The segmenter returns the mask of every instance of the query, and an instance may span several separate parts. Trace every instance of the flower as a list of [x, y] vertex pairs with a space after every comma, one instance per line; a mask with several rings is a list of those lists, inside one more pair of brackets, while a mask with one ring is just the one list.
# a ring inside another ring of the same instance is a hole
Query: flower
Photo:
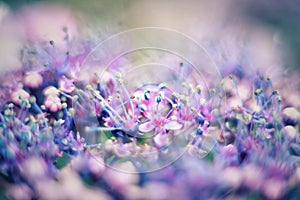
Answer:
[[227, 146], [223, 147], [222, 152], [222, 154], [223, 156], [228, 158], [229, 157], [237, 156], [237, 152], [238, 154], [236, 147], [232, 144], [228, 144]]
[[56, 87], [52, 86], [48, 86], [48, 87], [44, 89], [44, 95], [47, 96], [58, 96], [59, 92], [59, 91]]
[[265, 195], [268, 199], [279, 199], [283, 196], [285, 188], [285, 184], [284, 181], [276, 179], [277, 178], [272, 178], [264, 182], [263, 189], [262, 189]]
[[[164, 62], [181, 75], [172, 74], [166, 83], [158, 82], [138, 81], [130, 76], [123, 64], [122, 58], [116, 60], [100, 76], [90, 72], [99, 70], [96, 56], [91, 65], [85, 61], [88, 71], [82, 71], [82, 61], [87, 60], [91, 41], [72, 41], [67, 28], [58, 23], [57, 30], [63, 29], [63, 38], [57, 34], [46, 43], [41, 42], [37, 36], [39, 31], [32, 22], [50, 22], [51, 28], [53, 22], [48, 17], [35, 19], [40, 11], [34, 9], [32, 14], [23, 11], [23, 16], [28, 20], [26, 24], [33, 28], [33, 34], [29, 39], [35, 39], [34, 44], [30, 43], [23, 50], [24, 55], [21, 61], [22, 68], [15, 71], [2, 79], [1, 90], [1, 98], [0, 127], [0, 173], [9, 198], [63, 199], [108, 197], [102, 193], [103, 189], [114, 199], [135, 198], [141, 199], [154, 198], [168, 198], [170, 194], [180, 199], [208, 199], [253, 197], [273, 199], [298, 197], [300, 178], [298, 165], [300, 158], [299, 128], [300, 114], [296, 107], [284, 98], [280, 98], [278, 91], [274, 90], [270, 80], [259, 76], [251, 83], [246, 71], [234, 64], [227, 72], [235, 74], [225, 80], [224, 84], [228, 100], [225, 104], [226, 109], [216, 105], [223, 101], [223, 96], [214, 89], [210, 90], [202, 89], [214, 85], [215, 80], [204, 75], [206, 87], [202, 87], [203, 81], [193, 76], [193, 71], [185, 68], [186, 63], [179, 63], [176, 58]], [[152, 75], [136, 72], [138, 78]], [[221, 134], [219, 143], [215, 143], [214, 136]], [[59, 187], [64, 189], [62, 193], [55, 193]], [[162, 168], [166, 168], [150, 173], [143, 173]], [[187, 146], [189, 155], [183, 153]], [[157, 189], [163, 194], [152, 192]], [[82, 45], [83, 49], [77, 50]]]
[[52, 86], [49, 86], [43, 90], [43, 94], [46, 96], [58, 96], [59, 92], [59, 91], [56, 87]]
[[20, 105], [21, 105], [23, 99], [24, 100], [29, 100], [30, 98], [30, 96], [28, 92], [27, 92], [23, 89], [20, 88], [18, 89], [13, 92], [12, 91], [11, 97], [12, 101], [17, 104]]
[[157, 147], [160, 147], [158, 148], [165, 146], [163, 145], [167, 145], [169, 142], [169, 138], [167, 134], [166, 134], [160, 133], [162, 134], [159, 134], [154, 137], [154, 141]]
[[56, 112], [62, 108], [62, 106], [60, 98], [56, 96], [52, 95], [53, 96], [47, 96], [45, 100], [45, 104], [44, 102], [46, 108], [47, 108], [52, 112]]
[[169, 120], [165, 118], [161, 117], [157, 117], [159, 118], [155, 118], [150, 121], [143, 123], [140, 125], [139, 126], [139, 131], [144, 133], [149, 132], [153, 130], [155, 130], [156, 133], [160, 133], [160, 132], [164, 133], [169, 130], [180, 130], [183, 126], [184, 125], [175, 120]]
[[74, 84], [73, 83], [73, 79], [69, 79], [64, 76], [63, 75], [59, 81], [59, 85], [61, 90], [67, 93], [71, 93], [75, 88]]
[[43, 81], [43, 77], [37, 72], [26, 72], [25, 75], [23, 83], [27, 86], [33, 88], [37, 88], [41, 85]]

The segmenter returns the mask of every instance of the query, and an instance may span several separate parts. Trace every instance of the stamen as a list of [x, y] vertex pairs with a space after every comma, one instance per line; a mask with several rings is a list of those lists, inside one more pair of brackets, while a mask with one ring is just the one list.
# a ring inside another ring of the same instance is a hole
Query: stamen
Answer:
[[146, 90], [144, 93], [144, 96], [145, 100], [150, 100], [150, 90]]
[[114, 115], [115, 115], [123, 122], [125, 122], [125, 120], [111, 107], [102, 96], [94, 92], [94, 96], [104, 103], [105, 105], [106, 106], [112, 111]]
[[124, 85], [123, 81], [122, 83], [121, 81], [120, 85], [125, 93], [129, 101], [131, 108], [133, 114], [134, 112], [134, 107], [131, 96], [130, 96], [128, 91]]
[[162, 101], [161, 96], [157, 96], [156, 95], [155, 100], [157, 103], [158, 104]]
[[130, 118], [128, 113], [127, 112], [127, 111], [125, 107], [125, 103], [124, 103], [122, 98], [121, 97], [119, 91], [117, 94], [117, 98], [120, 100], [122, 109], [123, 109], [124, 114], [126, 119], [128, 120]]
[[42, 118], [44, 122], [44, 124], [48, 129], [48, 124], [43, 112], [42, 111], [41, 109], [35, 101], [32, 103], [34, 109], [36, 109], [37, 110], [40, 115], [41, 113]]

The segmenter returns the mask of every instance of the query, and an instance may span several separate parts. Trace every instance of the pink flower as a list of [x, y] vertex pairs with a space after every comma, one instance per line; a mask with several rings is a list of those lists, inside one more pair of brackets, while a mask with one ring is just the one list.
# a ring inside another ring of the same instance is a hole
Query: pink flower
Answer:
[[39, 87], [42, 83], [43, 81], [43, 77], [37, 72], [28, 72], [27, 74], [26, 72], [23, 83], [27, 86], [32, 87], [30, 88], [35, 88]]
[[229, 185], [233, 187], [234, 188], [239, 188], [241, 185], [243, 181], [243, 172], [240, 168], [234, 167], [227, 167], [229, 168], [225, 168], [225, 169], [221, 175], [221, 179], [222, 178], [224, 183]]
[[12, 185], [12, 186], [8, 188], [7, 194], [9, 199], [31, 199], [33, 194], [32, 195], [32, 190], [25, 184], [15, 184], [17, 185]]
[[244, 166], [242, 170], [243, 170], [244, 180], [243, 182], [245, 186], [251, 189], [257, 189], [261, 187], [263, 182], [264, 176], [263, 169], [259, 166], [255, 164], [249, 164], [245, 166]]
[[50, 96], [48, 96], [45, 101], [45, 107], [49, 109], [52, 112], [56, 112], [62, 108], [62, 105], [59, 97], [52, 95]]
[[146, 133], [146, 132], [150, 132], [150, 131], [154, 130], [159, 133], [160, 131], [164, 132], [167, 130], [180, 130], [183, 126], [184, 125], [175, 120], [168, 120], [168, 119], [161, 117], [157, 117], [159, 118], [155, 118], [150, 121], [139, 125], [139, 131]]
[[80, 67], [78, 63], [76, 63], [73, 67], [71, 71], [70, 69], [69, 75], [74, 79], [78, 79], [78, 78], [80, 74]]
[[115, 148], [113, 149], [115, 154], [119, 157], [127, 157], [131, 155], [132, 148], [132, 144], [131, 143], [127, 143], [125, 144], [121, 144], [115, 145]]
[[38, 157], [33, 157], [24, 161], [21, 165], [21, 171], [25, 177], [26, 177], [34, 181], [36, 181], [46, 176], [47, 172], [47, 165], [43, 159]]
[[169, 139], [168, 134], [161, 133], [163, 134], [158, 134], [154, 137], [154, 141], [157, 147], [161, 147], [168, 144], [169, 143]]
[[59, 92], [59, 90], [53, 86], [50, 86], [46, 88], [43, 90], [44, 95], [47, 96], [58, 96]]
[[266, 181], [265, 182], [262, 188], [263, 191], [265, 195], [268, 199], [280, 199], [284, 193], [285, 187], [284, 181], [273, 178], [270, 179]]
[[95, 158], [96, 157], [92, 157], [88, 159], [88, 167], [90, 171], [93, 175], [98, 176], [102, 174], [105, 170], [105, 165], [103, 159], [99, 157]]
[[[103, 179], [110, 184], [113, 188], [122, 190], [125, 188], [126, 188], [131, 185], [135, 185], [137, 184], [139, 179], [138, 174], [136, 174], [137, 170], [133, 164], [129, 161], [125, 161], [127, 162], [117, 163], [113, 165], [113, 169], [109, 168], [107, 168], [107, 169], [103, 175]], [[123, 173], [125, 172], [132, 172], [130, 173]], [[115, 169], [120, 169], [118, 170], [113, 170]]]
[[114, 120], [112, 118], [108, 117], [107, 118], [103, 118], [103, 119], [105, 122], [105, 126], [109, 127], [113, 127], [115, 124]]
[[73, 79], [68, 79], [64, 76], [63, 75], [59, 81], [59, 85], [61, 90], [67, 93], [71, 93], [75, 88], [75, 87], [73, 83]]
[[21, 105], [22, 101], [20, 100], [23, 99], [29, 100], [30, 98], [30, 96], [26, 91], [21, 88], [18, 89], [11, 94], [11, 98], [14, 103]]
[[231, 144], [228, 145], [222, 148], [222, 155], [226, 158], [233, 157], [231, 156], [235, 156], [239, 153], [238, 152], [235, 146]]

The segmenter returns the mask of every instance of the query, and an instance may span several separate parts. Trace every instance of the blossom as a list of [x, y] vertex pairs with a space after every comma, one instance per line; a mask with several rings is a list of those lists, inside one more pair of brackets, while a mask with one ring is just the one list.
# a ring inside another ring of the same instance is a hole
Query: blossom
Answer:
[[50, 96], [46, 97], [45, 102], [45, 104], [44, 102], [46, 108], [47, 108], [52, 112], [56, 112], [62, 108], [62, 106], [61, 101], [59, 97], [52, 95], [54, 96]]
[[155, 129], [155, 132], [165, 132], [168, 130], [179, 130], [184, 126], [177, 121], [171, 120], [170, 120], [163, 118], [154, 118], [154, 119], [148, 122], [144, 123], [140, 125], [139, 126], [139, 131], [144, 132], [149, 132]]
[[59, 91], [56, 87], [52, 86], [49, 86], [43, 90], [44, 95], [47, 96], [58, 96], [59, 92]]
[[26, 72], [25, 75], [23, 83], [27, 86], [31, 87], [32, 88], [37, 88], [41, 85], [43, 81], [43, 77], [37, 72]]
[[236, 147], [232, 144], [228, 144], [227, 146], [223, 147], [222, 154], [224, 157], [230, 157], [235, 156], [237, 155], [237, 151]]
[[115, 188], [117, 188], [120, 190], [124, 189], [125, 188], [129, 185], [133, 185], [137, 183], [138, 181], [138, 174], [134, 173], [123, 173], [127, 171], [134, 172], [136, 172], [136, 168], [134, 166], [131, 162], [127, 161], [119, 164], [117, 164], [112, 168], [121, 169], [121, 171], [116, 171], [112, 169], [107, 169], [107, 170], [103, 177], [107, 182]]
[[8, 194], [8, 198], [13, 199], [31, 199], [32, 195], [33, 197], [33, 193], [30, 189], [29, 186], [28, 186], [25, 184], [17, 184], [19, 185], [14, 185], [9, 188], [7, 192]]
[[243, 181], [243, 173], [241, 169], [239, 168], [233, 167], [229, 167], [225, 169], [224, 168], [223, 174], [222, 172], [221, 176], [224, 182], [224, 184], [229, 185], [236, 189], [240, 187]]
[[154, 137], [154, 141], [157, 146], [159, 147], [163, 147], [163, 146], [168, 144], [169, 142], [169, 138], [167, 134], [162, 133], [160, 134], [159, 134]]
[[263, 187], [263, 191], [265, 195], [268, 199], [280, 199], [284, 193], [285, 188], [286, 190], [284, 182], [275, 178], [271, 178], [264, 183]]
[[13, 102], [17, 104], [21, 105], [23, 99], [24, 100], [29, 100], [30, 98], [30, 97], [29, 93], [25, 91], [26, 90], [19, 88], [21, 89], [18, 89], [13, 92], [12, 91], [11, 97]]
[[59, 85], [61, 90], [67, 93], [71, 93], [75, 88], [74, 83], [73, 85], [73, 80], [71, 79], [69, 79], [64, 76], [63, 75], [59, 81]]
[[33, 158], [29, 158], [22, 163], [21, 167], [21, 171], [24, 175], [25, 176], [30, 179], [36, 181], [45, 177], [47, 172], [46, 170], [47, 170], [46, 164], [44, 160], [36, 157], [31, 157]]

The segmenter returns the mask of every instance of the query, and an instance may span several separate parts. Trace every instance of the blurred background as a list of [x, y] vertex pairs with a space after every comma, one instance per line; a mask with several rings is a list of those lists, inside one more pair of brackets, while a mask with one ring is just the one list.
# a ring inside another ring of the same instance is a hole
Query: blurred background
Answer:
[[[151, 26], [168, 28], [177, 30], [190, 36], [206, 45], [210, 42], [220, 43], [225, 42], [225, 38], [231, 37], [231, 40], [240, 39], [239, 43], [246, 42], [253, 44], [253, 49], [264, 64], [269, 64], [267, 59], [277, 59], [279, 55], [283, 60], [282, 65], [292, 70], [299, 69], [300, 61], [300, 38], [299, 40], [300, 26], [299, 20], [300, 12], [300, 8], [296, 0], [288, 1], [272, 1], [268, 0], [260, 1], [236, 1], [232, 0], [224, 1], [206, 1], [202, 0], [198, 1], [194, 1], [190, 0], [186, 1], [173, 1], [165, 0], [161, 1], [129, 0], [102, 1], [92, 0], [83, 1], [77, 0], [54, 0], [50, 1], [36, 0], [5, 0], [1, 2], [0, 19], [4, 24], [1, 28], [1, 43], [3, 43], [7, 31], [2, 30], [8, 28], [3, 21], [5, 15], [9, 13], [17, 17], [26, 10], [33, 14], [38, 11], [49, 10], [50, 19], [58, 23], [64, 23], [63, 20], [68, 16], [78, 26], [77, 29], [101, 33], [102, 37], [119, 31], [137, 27]], [[42, 33], [43, 36], [51, 35], [51, 31], [55, 33], [55, 29], [46, 28]], [[276, 54], [273, 49], [276, 45], [282, 51], [280, 55]], [[3, 44], [1, 46], [1, 57], [6, 57]], [[232, 51], [231, 46], [227, 44], [226, 51]], [[40, 24], [42, 29], [46, 26], [51, 26], [46, 24]], [[61, 13], [60, 17], [53, 13]], [[37, 22], [39, 17], [33, 19]], [[6, 37], [13, 37], [8, 34]], [[50, 30], [46, 35], [46, 30]], [[43, 22], [47, 22], [46, 18]]]
[[255, 75], [258, 71], [263, 75], [271, 77], [277, 89], [284, 88], [283, 93], [287, 91], [295, 91], [287, 101], [295, 106], [299, 107], [298, 103], [300, 87], [298, 77], [300, 66], [300, 25], [299, 21], [300, 9], [296, 0], [288, 1], [273, 1], [269, 0], [259, 1], [238, 1], [234, 0], [220, 1], [216, 0], [208, 1], [203, 0], [197, 1], [190, 0], [186, 1], [172, 0], [155, 1], [139, 0], [117, 0], [113, 1], [103, 0], [89, 0], [85, 1], [75, 0], [54, 0], [50, 1], [36, 0], [5, 0], [0, 3], [0, 55], [1, 59], [0, 68], [0, 75], [12, 69], [17, 69], [21, 67], [19, 56], [20, 49], [25, 42], [31, 41], [47, 41], [54, 40], [57, 46], [64, 42], [63, 27], [68, 27], [71, 40], [81, 40], [85, 38], [94, 42], [103, 40], [108, 37], [121, 31], [139, 27], [161, 27], [176, 30], [192, 38], [204, 47], [217, 64], [223, 76], [229, 75], [231, 69], [238, 67], [242, 71], [251, 76]]

